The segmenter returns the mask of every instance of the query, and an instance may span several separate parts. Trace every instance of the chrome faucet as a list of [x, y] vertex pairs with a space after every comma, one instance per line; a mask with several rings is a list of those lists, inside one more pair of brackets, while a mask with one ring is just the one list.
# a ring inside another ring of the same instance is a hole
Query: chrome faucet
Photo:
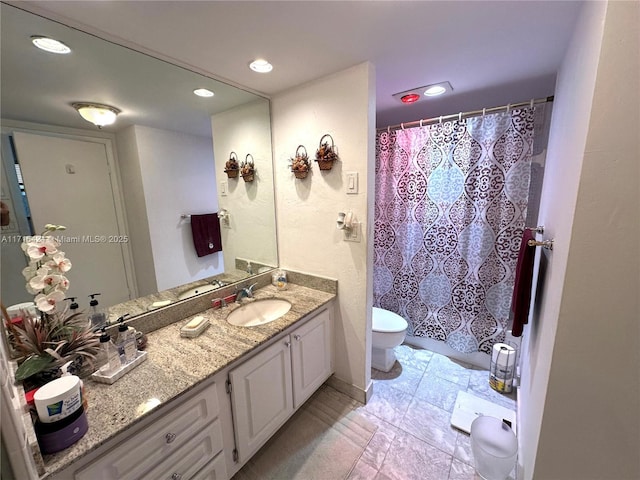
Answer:
[[251, 285], [241, 289], [237, 291], [236, 298], [236, 303], [241, 303], [242, 298], [246, 296], [248, 298], [253, 298], [253, 291], [254, 287], [258, 284], [255, 283]]

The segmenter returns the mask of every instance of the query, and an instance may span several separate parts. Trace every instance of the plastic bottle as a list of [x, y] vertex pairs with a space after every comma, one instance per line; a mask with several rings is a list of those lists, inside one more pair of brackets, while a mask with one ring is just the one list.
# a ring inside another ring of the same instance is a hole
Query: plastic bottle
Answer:
[[124, 318], [129, 314], [125, 314], [118, 319], [119, 324], [118, 329], [118, 335], [116, 339], [115, 344], [118, 349], [120, 355], [124, 357], [123, 365], [129, 363], [136, 359], [137, 355], [137, 347], [134, 329], [127, 326], [124, 322]]
[[100, 293], [96, 293], [88, 295], [91, 299], [90, 304], [90, 312], [88, 316], [91, 323], [92, 328], [95, 329], [99, 328], [106, 324], [106, 314], [99, 306], [98, 301], [94, 296], [101, 295]]
[[119, 369], [122, 365], [119, 353], [117, 348], [111, 340], [110, 335], [106, 333], [106, 326], [102, 326], [102, 334], [100, 337], [100, 351], [98, 355], [98, 360], [99, 372], [104, 375], [110, 375]]
[[280, 270], [277, 273], [277, 280], [276, 287], [280, 290], [286, 290], [288, 284], [286, 271]]

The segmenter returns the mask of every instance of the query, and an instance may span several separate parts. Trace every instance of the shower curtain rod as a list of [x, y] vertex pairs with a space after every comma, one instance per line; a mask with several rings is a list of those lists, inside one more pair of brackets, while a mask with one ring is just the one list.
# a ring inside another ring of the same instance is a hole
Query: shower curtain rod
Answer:
[[511, 104], [479, 110], [458, 113], [449, 115], [414, 121], [378, 128], [375, 130], [379, 131], [388, 130], [386, 131], [409, 128], [417, 126], [423, 126], [431, 124], [440, 123], [446, 121], [484, 115], [488, 113], [495, 113], [506, 109], [507, 113], [510, 109], [531, 106], [542, 103], [553, 102], [555, 96], [548, 96], [548, 97], [537, 99], [532, 99], [531, 101]]

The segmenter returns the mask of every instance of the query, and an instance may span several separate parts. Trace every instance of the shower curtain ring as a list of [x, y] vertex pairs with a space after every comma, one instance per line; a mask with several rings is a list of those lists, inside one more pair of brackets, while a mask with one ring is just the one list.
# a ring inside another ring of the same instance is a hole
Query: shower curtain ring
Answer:
[[532, 98], [530, 102], [530, 108], [534, 108], [534, 99]]
[[420, 127], [424, 126], [423, 125], [423, 119], [420, 119]]
[[486, 113], [486, 108], [487, 107], [483, 108], [482, 113], [482, 118], [484, 118]]
[[439, 122], [441, 125], [442, 121], [442, 117], [443, 119], [442, 114], [439, 118]]
[[387, 128], [387, 132], [389, 135], [390, 131], [390, 126], [388, 126]]
[[511, 103], [507, 104], [506, 113], [509, 113], [510, 111], [510, 104]]
[[401, 129], [404, 130], [405, 129], [404, 124], [405, 123], [401, 123]]
[[462, 118], [462, 112], [459, 112], [459, 116], [458, 121], [461, 122]]

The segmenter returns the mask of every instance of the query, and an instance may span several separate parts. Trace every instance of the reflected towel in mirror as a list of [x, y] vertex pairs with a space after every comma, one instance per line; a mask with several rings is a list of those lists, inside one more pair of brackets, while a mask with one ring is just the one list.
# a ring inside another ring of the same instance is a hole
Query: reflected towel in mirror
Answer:
[[222, 250], [222, 246], [220, 229], [220, 225], [217, 213], [209, 213], [211, 214], [191, 215], [191, 227], [194, 245], [198, 258]]

